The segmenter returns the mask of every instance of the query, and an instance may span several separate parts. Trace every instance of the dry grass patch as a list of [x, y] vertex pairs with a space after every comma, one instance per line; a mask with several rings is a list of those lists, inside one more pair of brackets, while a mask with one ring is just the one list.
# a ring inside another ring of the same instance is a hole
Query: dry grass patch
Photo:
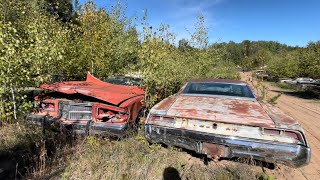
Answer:
[[143, 136], [139, 135], [138, 136], [125, 139], [118, 141], [114, 141], [107, 139], [98, 139], [95, 137], [88, 137], [80, 148], [79, 145], [76, 153], [69, 157], [68, 161], [68, 165], [61, 177], [64, 179], [119, 179], [123, 180], [132, 179], [142, 180], [149, 179], [153, 180], [154, 179], [209, 179], [228, 180], [237, 179], [259, 179], [262, 177], [260, 173], [255, 171], [248, 164], [232, 163], [226, 166], [215, 166], [212, 161], [209, 166], [202, 163], [197, 163], [187, 160], [190, 155], [180, 152], [175, 148], [171, 147], [165, 148], [160, 145], [151, 145], [145, 140]]

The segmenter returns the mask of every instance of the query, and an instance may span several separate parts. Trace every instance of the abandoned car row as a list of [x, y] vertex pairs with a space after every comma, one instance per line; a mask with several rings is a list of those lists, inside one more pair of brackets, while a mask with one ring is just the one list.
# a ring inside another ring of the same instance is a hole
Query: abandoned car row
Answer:
[[[311, 153], [309, 145], [302, 128], [296, 120], [283, 113], [277, 108], [259, 99], [250, 86], [243, 81], [215, 79], [195, 79], [188, 82], [175, 94], [163, 100], [150, 109], [144, 124], [145, 138], [152, 143], [159, 143], [188, 149], [207, 156], [214, 159], [240, 157], [251, 158], [271, 163], [279, 163], [294, 167], [299, 167], [309, 164]], [[78, 134], [100, 134], [121, 137], [128, 135], [138, 124], [144, 112], [145, 93], [143, 88], [135, 86], [136, 82], [130, 83], [131, 79], [113, 79], [113, 81], [101, 81], [88, 73], [86, 81], [74, 81], [58, 82], [50, 84], [44, 84], [39, 87], [46, 91], [35, 97], [35, 109], [28, 117], [28, 121], [41, 125], [45, 128], [54, 128], [69, 130]]]

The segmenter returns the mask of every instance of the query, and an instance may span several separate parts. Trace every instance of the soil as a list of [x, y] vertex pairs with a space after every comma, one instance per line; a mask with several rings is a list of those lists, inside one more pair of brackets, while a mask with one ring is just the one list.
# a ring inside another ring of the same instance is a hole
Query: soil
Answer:
[[[282, 165], [278, 165], [277, 169], [272, 171], [267, 169], [268, 174], [272, 174], [278, 179], [300, 179], [298, 180], [309, 179], [311, 180], [316, 179], [320, 179], [320, 99], [312, 99], [295, 96], [295, 93], [291, 91], [282, 89], [271, 85], [270, 83], [263, 83], [266, 87], [267, 91], [267, 98], [273, 97], [281, 93], [281, 95], [276, 101], [275, 107], [276, 106], [285, 113], [297, 120], [300, 123], [304, 130], [308, 141], [311, 148], [311, 161], [307, 166], [296, 169], [292, 168]], [[250, 73], [243, 73], [241, 79], [252, 84], [256, 83], [252, 78]]]

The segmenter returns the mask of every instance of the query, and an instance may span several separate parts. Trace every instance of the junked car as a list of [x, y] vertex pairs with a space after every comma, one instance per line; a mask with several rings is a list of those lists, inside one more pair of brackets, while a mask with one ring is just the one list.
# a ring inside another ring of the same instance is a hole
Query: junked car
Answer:
[[265, 70], [256, 70], [254, 76], [261, 79], [269, 79], [270, 77]]
[[278, 82], [283, 83], [285, 83], [289, 81], [293, 81], [292, 80], [291, 78], [278, 78]]
[[307, 77], [299, 77], [291, 81], [286, 81], [286, 83], [291, 84], [299, 85], [306, 84], [311, 84], [315, 82], [316, 81], [311, 78]]
[[250, 158], [271, 163], [280, 163], [294, 167], [300, 167], [309, 163], [311, 151], [303, 130], [297, 121], [282, 112], [278, 109], [260, 100], [247, 83], [241, 81], [216, 79], [198, 79], [187, 82], [178, 93], [163, 100], [151, 109], [146, 121], [145, 128], [145, 136], [150, 143], [160, 143], [168, 145], [175, 146], [191, 150], [217, 160], [222, 157], [227, 159], [239, 157]]
[[[54, 125], [60, 129], [66, 129], [78, 134], [103, 134], [120, 137], [127, 135], [127, 129], [135, 126], [138, 122], [144, 107], [144, 91], [141, 87], [113, 84], [102, 81], [88, 73], [85, 81], [74, 81], [58, 82], [50, 84], [44, 84], [40, 86], [41, 89], [46, 90], [46, 92], [36, 97], [35, 104], [37, 104], [33, 111], [28, 117], [28, 121], [44, 126], [45, 128], [49, 128]], [[109, 80], [115, 83], [115, 79], [121, 82], [127, 82], [131, 78], [127, 78], [121, 81], [117, 78], [113, 77]]]

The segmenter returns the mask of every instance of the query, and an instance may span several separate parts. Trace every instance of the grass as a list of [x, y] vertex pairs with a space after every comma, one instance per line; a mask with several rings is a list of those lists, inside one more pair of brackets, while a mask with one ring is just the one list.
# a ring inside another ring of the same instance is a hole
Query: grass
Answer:
[[[179, 149], [172, 147], [166, 147], [156, 144], [149, 144], [143, 136], [142, 130], [135, 136], [120, 140], [115, 140], [104, 138], [91, 136], [84, 138], [68, 138], [58, 134], [50, 133], [42, 134], [40, 128], [31, 127], [24, 125], [7, 125], [0, 130], [2, 139], [0, 144], [1, 152], [9, 153], [16, 161], [20, 156], [19, 160], [14, 162], [12, 172], [15, 172], [12, 177], [49, 179], [118, 179], [122, 180], [133, 179], [190, 179], [216, 179], [221, 180], [244, 179], [264, 179], [269, 176], [263, 173], [255, 171], [248, 163], [238, 163], [232, 162], [226, 165], [213, 164], [213, 162], [206, 165], [200, 160], [196, 158], [199, 162], [190, 161], [191, 156], [187, 154]], [[18, 162], [18, 169], [15, 169]]]
[[28, 127], [24, 124], [18, 124], [20, 123], [13, 124], [9, 124], [3, 123], [0, 127], [0, 138], [1, 136], [0, 143], [0, 153], [3, 152], [8, 152], [23, 149], [26, 147], [30, 147], [31, 145], [43, 137], [40, 129], [32, 126], [28, 126]]
[[272, 105], [275, 105], [277, 100], [282, 94], [280, 93], [268, 99], [267, 102]]
[[278, 82], [270, 82], [271, 85], [275, 87], [278, 87], [283, 89], [292, 90], [297, 90], [298, 89], [295, 85], [291, 85], [286, 83]]
[[35, 126], [24, 124], [22, 120], [21, 122], [16, 124], [11, 124], [3, 123], [0, 129], [0, 173], [0, 178], [9, 176], [14, 179], [17, 178], [28, 178], [26, 177], [38, 178], [43, 176], [53, 170], [50, 168], [62, 165], [60, 162], [64, 158], [67, 151], [73, 146], [68, 139], [63, 135], [50, 132], [43, 133], [41, 128]]
[[102, 140], [95, 137], [89, 137], [83, 145], [77, 151], [78, 153], [68, 159], [68, 166], [62, 175], [63, 179], [122, 179], [120, 180], [135, 179], [141, 180], [148, 179], [165, 179], [168, 175], [172, 180], [172, 176], [181, 178], [182, 179], [217, 179], [221, 180], [242, 179], [257, 179], [260, 177], [257, 173], [250, 169], [250, 166], [246, 164], [236, 165], [230, 165], [226, 167], [210, 166], [189, 162], [186, 154], [172, 147], [164, 148], [160, 145], [151, 145], [140, 135], [119, 141], [111, 141], [107, 139]]

